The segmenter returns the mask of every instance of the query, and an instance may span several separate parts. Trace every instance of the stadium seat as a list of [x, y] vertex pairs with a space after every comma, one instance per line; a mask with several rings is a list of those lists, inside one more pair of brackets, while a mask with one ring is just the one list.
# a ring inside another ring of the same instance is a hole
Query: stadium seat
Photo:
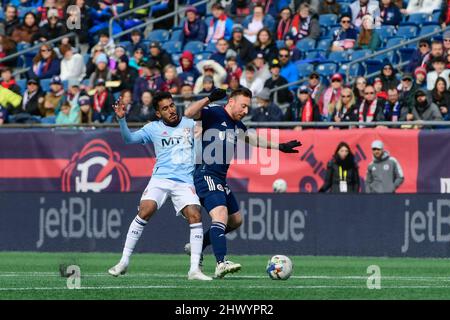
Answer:
[[85, 65], [87, 65], [89, 61], [90, 57], [91, 58], [90, 54], [87, 53], [83, 55], [83, 60]]
[[321, 39], [317, 44], [317, 49], [320, 50], [329, 51], [331, 47], [332, 41], [333, 41], [332, 38], [324, 38], [326, 39]]
[[373, 53], [368, 49], [363, 49], [361, 50], [357, 50], [352, 52], [351, 56], [351, 60], [354, 61], [368, 56]]
[[89, 87], [90, 80], [88, 79], [84, 79], [81, 83], [82, 85], [87, 87], [88, 85]]
[[309, 75], [314, 70], [314, 66], [312, 64], [306, 63], [297, 63], [296, 65], [299, 76], [299, 78], [301, 78]]
[[199, 53], [194, 56], [194, 64], [196, 64], [201, 61], [210, 59], [211, 53], [212, 52], [206, 51]]
[[21, 90], [22, 95], [26, 89], [27, 84], [25, 83], [27, 83], [27, 79], [20, 79], [16, 81], [16, 83], [20, 88]]
[[180, 65], [179, 58], [180, 60], [181, 54], [182, 53], [174, 53], [176, 54], [172, 54], [172, 59], [175, 65], [178, 66]]
[[172, 30], [170, 40], [173, 41], [180, 41], [181, 36], [182, 32], [182, 30], [180, 29], [174, 29], [176, 30]]
[[431, 22], [439, 23], [437, 22], [439, 22], [439, 18], [441, 13], [441, 10], [435, 10], [433, 13], [431, 18]]
[[217, 43], [213, 43], [211, 42], [207, 44], [205, 49], [206, 51], [215, 52], [217, 51], [216, 44]]
[[42, 89], [44, 92], [48, 92], [50, 89], [50, 87], [51, 79], [41, 79], [40, 81], [40, 85]]
[[383, 61], [381, 60], [370, 59], [370, 60], [365, 61], [366, 73], [366, 75], [370, 75], [380, 73], [383, 66]]
[[20, 19], [22, 20], [27, 13], [30, 12], [34, 12], [32, 13], [37, 14], [38, 12], [37, 8], [31, 7], [26, 7], [21, 6], [17, 7], [17, 8], [19, 20]]
[[164, 43], [163, 42], [162, 48], [166, 50], [169, 54], [177, 53], [181, 52], [182, 44], [180, 41], [168, 41]]
[[418, 28], [416, 25], [412, 24], [402, 24], [404, 25], [400, 25], [395, 36], [397, 37], [410, 38], [416, 37], [418, 32]]
[[333, 26], [331, 25], [335, 25], [337, 22], [337, 15], [333, 14], [323, 14], [319, 16], [319, 22], [320, 26], [327, 27], [327, 28]]
[[394, 36], [396, 32], [396, 28], [394, 26], [388, 25], [383, 25], [378, 29], [376, 30], [382, 40], [383, 39], [389, 38]]
[[417, 50], [413, 48], [401, 48], [398, 50], [399, 52], [401, 62], [405, 62], [411, 60], [412, 54]]
[[[350, 77], [353, 78], [364, 75], [364, 69], [361, 64], [357, 63], [357, 64], [351, 64], [349, 69], [349, 64], [344, 64], [339, 68], [338, 72], [346, 77], [347, 73], [347, 70], [350, 69], [349, 74]], [[349, 81], [349, 79], [345, 80], [348, 81]]]
[[323, 64], [319, 64], [316, 68], [316, 70], [321, 76], [325, 77], [329, 77], [337, 71], [337, 65], [334, 63], [321, 63]]
[[306, 38], [301, 40], [296, 43], [296, 46], [299, 50], [304, 51], [306, 52], [314, 49], [316, 44], [316, 40], [310, 38]]
[[429, 21], [430, 17], [428, 14], [422, 13], [417, 13], [406, 16], [408, 17], [406, 21], [410, 23], [414, 23], [420, 26], [425, 22]]
[[326, 36], [326, 37], [331, 38], [335, 37], [334, 36], [334, 33], [335, 31], [340, 29], [342, 27], [338, 26], [336, 26], [329, 28]]
[[386, 44], [386, 48], [390, 48], [397, 45], [401, 44], [402, 42], [407, 41], [403, 38], [399, 37], [396, 37], [388, 39]]
[[126, 50], [131, 44], [131, 42], [129, 41], [122, 41], [118, 43], [118, 46], [121, 46], [125, 48]]
[[330, 52], [328, 56], [328, 60], [332, 62], [340, 63], [344, 63], [348, 61], [349, 59], [349, 53], [346, 51], [338, 51], [336, 52]]
[[286, 45], [285, 44], [284, 40], [277, 40], [276, 43], [278, 49], [282, 48]]
[[316, 50], [311, 50], [306, 52], [305, 55], [305, 60], [326, 60], [326, 53], [324, 50], [320, 50], [314, 49]]
[[[421, 28], [421, 30], [419, 34], [419, 36], [423, 36], [431, 33], [434, 32], [442, 30], [440, 26], [437, 24], [434, 24], [430, 25], [426, 25]], [[437, 34], [432, 37], [436, 37], [438, 34]]]
[[192, 41], [185, 44], [184, 49], [186, 51], [191, 51], [194, 55], [199, 53], [203, 51], [203, 42], [197, 41]]
[[150, 41], [157, 41], [161, 42], [168, 41], [169, 39], [169, 31], [161, 29], [155, 29], [149, 33], [146, 39]]

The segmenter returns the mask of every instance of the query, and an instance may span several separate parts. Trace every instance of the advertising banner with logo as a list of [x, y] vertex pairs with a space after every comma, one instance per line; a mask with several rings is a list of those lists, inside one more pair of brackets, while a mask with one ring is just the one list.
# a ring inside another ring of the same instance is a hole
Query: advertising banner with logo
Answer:
[[[371, 256], [426, 257], [450, 257], [450, 198], [439, 195], [369, 195], [353, 196], [349, 195], [299, 194], [295, 195], [281, 194], [237, 194], [244, 221], [240, 229], [228, 235], [230, 257], [234, 254], [261, 254]], [[92, 193], [88, 194], [60, 193], [0, 193], [0, 250], [41, 251], [121, 252], [129, 225], [135, 216], [140, 193]], [[169, 200], [147, 225], [136, 249], [137, 252], [183, 253], [184, 244], [189, 241], [189, 229], [186, 221], [176, 215]], [[203, 215], [205, 227], [210, 225], [210, 217]]]
[[[155, 161], [153, 145], [125, 145], [118, 129], [78, 130], [65, 129], [51, 130], [34, 129], [26, 130], [0, 130], [0, 191], [62, 192], [142, 192], [147, 184], [152, 172]], [[288, 186], [288, 192], [316, 192], [323, 183], [327, 163], [331, 158], [338, 143], [344, 141], [349, 144], [358, 162], [362, 188], [363, 187], [367, 167], [372, 160], [371, 147], [372, 140], [379, 139], [383, 141], [387, 150], [398, 160], [403, 169], [405, 180], [398, 193], [413, 193], [417, 191], [417, 177], [431, 183], [421, 183], [419, 192], [441, 192], [435, 183], [441, 178], [449, 177], [448, 173], [442, 173], [429, 167], [444, 169], [442, 164], [446, 162], [445, 143], [450, 140], [450, 131], [444, 130], [440, 131], [439, 140], [442, 148], [436, 152], [426, 145], [434, 137], [426, 135], [421, 140], [426, 152], [420, 152], [420, 165], [421, 171], [419, 175], [419, 130], [374, 129], [336, 130], [306, 130], [300, 131], [288, 130], [272, 131], [262, 129], [258, 131], [271, 139], [283, 141], [297, 139], [304, 143], [297, 154], [285, 154], [275, 151], [249, 147], [242, 158], [238, 155], [230, 167], [228, 178], [230, 187], [237, 192], [271, 192], [273, 181], [279, 178], [286, 179]]]

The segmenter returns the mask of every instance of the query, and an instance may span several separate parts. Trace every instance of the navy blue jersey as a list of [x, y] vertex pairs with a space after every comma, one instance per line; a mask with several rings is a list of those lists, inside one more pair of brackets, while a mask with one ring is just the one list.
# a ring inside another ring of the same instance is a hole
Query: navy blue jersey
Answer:
[[244, 134], [247, 130], [246, 126], [240, 121], [236, 121], [231, 118], [225, 110], [223, 106], [212, 104], [203, 108], [201, 112], [202, 130], [202, 158], [201, 165], [198, 165], [194, 175], [200, 176], [209, 175], [215, 176], [223, 180], [225, 180], [230, 163], [234, 157], [235, 150], [237, 143], [238, 137], [243, 139]]

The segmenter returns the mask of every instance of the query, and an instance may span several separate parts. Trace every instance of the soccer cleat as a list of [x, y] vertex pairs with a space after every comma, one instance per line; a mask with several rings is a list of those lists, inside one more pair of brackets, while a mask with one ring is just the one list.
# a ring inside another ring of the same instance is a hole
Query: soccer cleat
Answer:
[[[191, 252], [191, 245], [190, 243], [186, 243], [184, 247], [184, 250], [186, 254], [190, 256]], [[204, 258], [203, 254], [201, 254], [199, 263], [199, 267], [200, 271], [203, 271], [203, 262]]]
[[199, 269], [195, 270], [191, 272], [188, 272], [188, 280], [198, 280], [209, 281], [213, 280], [211, 277], [207, 276]]
[[123, 275], [127, 272], [127, 268], [128, 266], [119, 262], [118, 264], [108, 270], [108, 273], [113, 276], [116, 277], [120, 276], [118, 275]]
[[215, 270], [215, 277], [218, 278], [223, 278], [226, 274], [231, 273], [233, 273], [238, 271], [241, 269], [241, 265], [230, 261], [223, 261], [225, 262], [218, 263]]

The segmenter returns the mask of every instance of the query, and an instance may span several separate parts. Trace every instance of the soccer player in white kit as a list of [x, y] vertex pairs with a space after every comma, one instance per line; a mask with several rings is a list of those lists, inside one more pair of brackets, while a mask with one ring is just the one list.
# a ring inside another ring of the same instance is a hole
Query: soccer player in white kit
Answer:
[[130, 224], [124, 247], [122, 257], [117, 265], [108, 270], [109, 274], [116, 276], [122, 275], [126, 273], [131, 255], [149, 219], [164, 203], [169, 196], [173, 203], [177, 215], [182, 214], [190, 224], [190, 242], [193, 254], [191, 252], [191, 265], [188, 274], [188, 280], [212, 280], [212, 278], [204, 275], [199, 266], [203, 240], [203, 229], [201, 219], [201, 206], [193, 182], [193, 174], [195, 167], [194, 142], [194, 131], [195, 121], [178, 115], [177, 110], [170, 93], [162, 92], [155, 95], [153, 103], [159, 121], [151, 122], [136, 132], [130, 132], [125, 119], [125, 107], [120, 101], [113, 106], [120, 125], [121, 134], [126, 144], [153, 142], [157, 158], [150, 181], [142, 195], [138, 214]]

